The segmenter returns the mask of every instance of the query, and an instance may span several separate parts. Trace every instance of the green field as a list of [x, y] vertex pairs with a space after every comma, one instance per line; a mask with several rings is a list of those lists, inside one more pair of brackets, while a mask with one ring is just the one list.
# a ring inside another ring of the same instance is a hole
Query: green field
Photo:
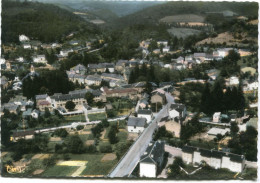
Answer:
[[90, 121], [95, 121], [102, 120], [107, 118], [106, 115], [106, 113], [98, 113], [96, 114], [88, 114], [88, 117]]
[[81, 160], [88, 161], [88, 163], [86, 169], [84, 170], [83, 171], [81, 175], [105, 175], [109, 173], [109, 172], [112, 168], [117, 162], [117, 160], [108, 161], [104, 162], [101, 162], [102, 157], [106, 154], [101, 153], [97, 153], [95, 154], [70, 154], [71, 159], [69, 160]]
[[60, 166], [56, 165], [54, 166], [49, 168], [42, 173], [41, 176], [48, 177], [64, 177], [69, 176], [79, 168], [80, 167], [74, 166]]
[[87, 122], [86, 121], [85, 115], [81, 114], [82, 115], [68, 116], [64, 117], [66, 122], [81, 122], [79, 121], [83, 122]]
[[193, 29], [187, 28], [179, 28], [171, 27], [171, 28], [167, 30], [170, 34], [179, 38], [185, 38], [192, 35], [199, 34], [201, 31]]

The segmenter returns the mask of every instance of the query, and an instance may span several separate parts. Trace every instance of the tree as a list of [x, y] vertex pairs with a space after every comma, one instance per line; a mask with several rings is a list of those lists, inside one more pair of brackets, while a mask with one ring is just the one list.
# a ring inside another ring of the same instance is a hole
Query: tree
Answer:
[[184, 164], [181, 158], [177, 157], [175, 157], [175, 159], [172, 165], [169, 165], [169, 170], [168, 177], [175, 177], [179, 175], [180, 175], [181, 171], [180, 167], [184, 168]]
[[72, 101], [67, 101], [65, 105], [65, 108], [69, 110], [70, 111], [74, 110], [75, 106], [76, 106], [74, 102]]
[[118, 142], [118, 138], [116, 136], [118, 130], [117, 129], [116, 125], [112, 125], [110, 128], [110, 130], [108, 134], [108, 137], [111, 144], [114, 144]]
[[99, 145], [99, 149], [101, 153], [111, 153], [112, 152], [112, 148], [111, 144], [107, 143], [103, 143]]
[[239, 130], [239, 128], [236, 122], [231, 122], [230, 131], [230, 133], [232, 137], [236, 136]]
[[94, 100], [94, 96], [91, 92], [87, 92], [85, 95], [85, 99], [87, 100], [88, 105], [92, 105]]
[[66, 129], [59, 129], [55, 130], [53, 134], [60, 137], [64, 138], [67, 137], [68, 133]]
[[103, 119], [101, 122], [103, 127], [105, 128], [109, 126], [109, 121], [108, 123], [107, 119]]
[[51, 114], [48, 108], [46, 107], [45, 106], [45, 111], [44, 116], [45, 118], [49, 118], [51, 115]]
[[66, 143], [67, 151], [73, 153], [82, 153], [84, 152], [84, 148], [83, 143], [79, 136], [77, 135], [72, 135], [74, 136], [70, 136], [67, 141]]

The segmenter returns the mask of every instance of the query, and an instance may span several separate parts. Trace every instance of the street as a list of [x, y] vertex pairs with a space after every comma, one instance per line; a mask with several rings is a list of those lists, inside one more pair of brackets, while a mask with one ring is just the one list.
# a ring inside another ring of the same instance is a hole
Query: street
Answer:
[[157, 124], [161, 119], [162, 118], [168, 115], [168, 111], [169, 107], [174, 101], [173, 97], [168, 94], [167, 94], [166, 98], [168, 103], [164, 106], [163, 107], [150, 124], [143, 132], [140, 136], [130, 148], [123, 158], [122, 158], [118, 164], [112, 171], [108, 176], [112, 178], [115, 177], [123, 177], [128, 176], [131, 174], [135, 167], [138, 163], [141, 156], [142, 156], [151, 140], [152, 140], [152, 136], [156, 128], [158, 127]]

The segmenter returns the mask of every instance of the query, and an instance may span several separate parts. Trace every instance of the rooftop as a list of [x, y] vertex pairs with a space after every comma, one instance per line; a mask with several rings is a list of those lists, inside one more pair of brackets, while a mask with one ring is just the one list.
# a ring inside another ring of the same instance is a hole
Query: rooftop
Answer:
[[146, 123], [146, 119], [144, 118], [133, 117], [129, 117], [127, 124], [127, 126], [131, 126], [144, 127]]

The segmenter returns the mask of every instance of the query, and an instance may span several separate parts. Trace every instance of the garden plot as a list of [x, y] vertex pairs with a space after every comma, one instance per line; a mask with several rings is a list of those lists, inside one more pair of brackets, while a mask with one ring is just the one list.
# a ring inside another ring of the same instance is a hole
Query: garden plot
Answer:
[[171, 23], [176, 22], [174, 23], [187, 22], [200, 22], [200, 23], [204, 22], [204, 17], [198, 15], [192, 14], [181, 14], [183, 15], [179, 15], [167, 16], [159, 20], [161, 22], [167, 23]]
[[37, 154], [33, 156], [32, 159], [42, 159], [40, 160], [49, 158], [53, 155], [50, 154]]
[[179, 28], [173, 27], [167, 30], [170, 34], [179, 38], [185, 38], [189, 36], [194, 35], [201, 33], [201, 31], [193, 29], [187, 28]]
[[110, 161], [115, 160], [117, 158], [116, 154], [110, 153], [109, 154], [105, 154], [101, 160], [101, 162]]
[[56, 164], [59, 166], [84, 166], [89, 162], [87, 161], [81, 161], [74, 160], [70, 161], [61, 161]]

